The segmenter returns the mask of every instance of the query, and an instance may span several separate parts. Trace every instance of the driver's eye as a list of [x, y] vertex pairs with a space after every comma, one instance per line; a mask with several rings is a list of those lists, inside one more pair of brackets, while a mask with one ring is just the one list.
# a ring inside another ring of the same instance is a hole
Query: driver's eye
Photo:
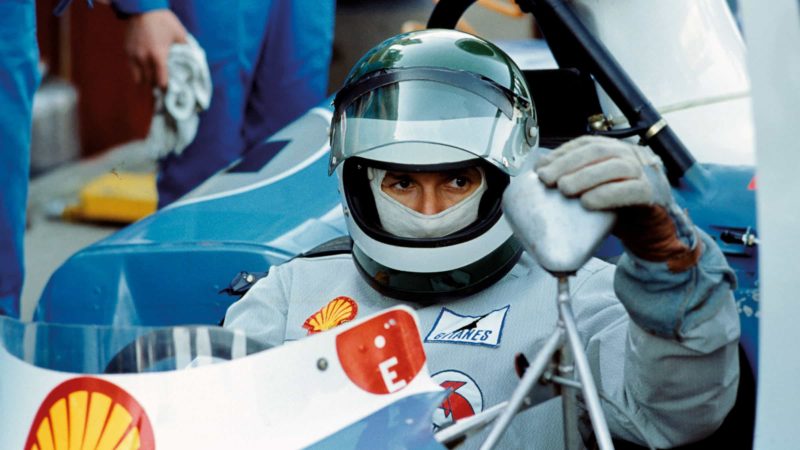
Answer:
[[397, 187], [401, 189], [408, 189], [411, 185], [411, 184], [410, 180], [405, 179], [401, 179], [394, 185]]
[[451, 178], [449, 182], [450, 187], [452, 188], [456, 188], [461, 189], [467, 187], [468, 183], [470, 182], [468, 178], [464, 176], [456, 176], [452, 178]]

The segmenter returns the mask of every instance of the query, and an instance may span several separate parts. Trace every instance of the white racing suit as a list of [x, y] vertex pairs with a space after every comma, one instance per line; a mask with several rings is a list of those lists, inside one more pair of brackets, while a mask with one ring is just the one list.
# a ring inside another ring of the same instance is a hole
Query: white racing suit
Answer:
[[[736, 280], [717, 246], [707, 235], [698, 230], [706, 249], [697, 266], [682, 273], [670, 273], [665, 264], [642, 261], [625, 253], [616, 267], [594, 258], [570, 280], [574, 314], [597, 385], [614, 403], [601, 401], [613, 436], [643, 444], [642, 432], [653, 446], [664, 448], [699, 439], [715, 431], [734, 402], [738, 381], [738, 352], [739, 322], [731, 290]], [[357, 319], [401, 303], [417, 309], [429, 368], [436, 382], [454, 391], [434, 414], [435, 426], [441, 427], [508, 399], [519, 381], [514, 368], [514, 356], [523, 352], [530, 360], [556, 327], [556, 280], [525, 254], [506, 276], [485, 290], [462, 299], [434, 304], [403, 303], [378, 293], [360, 276], [350, 254], [298, 259], [275, 267], [226, 313], [225, 326], [244, 330], [250, 337], [274, 345], [308, 336], [321, 309], [337, 298], [345, 297], [357, 305]], [[553, 398], [518, 415], [500, 443], [503, 448], [563, 449], [561, 399]], [[476, 448], [486, 431], [466, 443]]]

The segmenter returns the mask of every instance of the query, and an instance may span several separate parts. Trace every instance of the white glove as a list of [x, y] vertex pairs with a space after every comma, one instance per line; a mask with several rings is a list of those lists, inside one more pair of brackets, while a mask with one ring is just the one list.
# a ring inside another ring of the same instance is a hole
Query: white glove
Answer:
[[693, 226], [688, 218], [673, 200], [669, 184], [664, 174], [662, 162], [649, 148], [630, 144], [619, 140], [597, 136], [584, 136], [567, 143], [550, 153], [540, 157], [536, 164], [536, 171], [539, 177], [546, 185], [557, 188], [567, 197], [579, 197], [581, 202], [587, 209], [600, 210], [616, 210], [619, 218], [614, 233], [633, 254], [648, 261], [665, 262], [673, 272], [683, 271], [695, 265], [701, 254], [701, 247], [697, 245]]
[[556, 186], [567, 197], [579, 197], [585, 208], [595, 210], [608, 210], [622, 207], [637, 206], [667, 205], [671, 199], [669, 184], [663, 175], [662, 161], [647, 147], [636, 146], [620, 140], [596, 136], [584, 136], [566, 143], [550, 153], [540, 157], [536, 165], [536, 171], [542, 181], [550, 187]]

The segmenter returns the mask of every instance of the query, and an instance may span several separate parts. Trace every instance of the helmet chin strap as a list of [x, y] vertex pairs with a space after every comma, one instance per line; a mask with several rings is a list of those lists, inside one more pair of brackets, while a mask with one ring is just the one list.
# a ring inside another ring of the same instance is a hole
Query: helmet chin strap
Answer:
[[481, 177], [481, 182], [477, 189], [456, 204], [436, 214], [426, 215], [418, 212], [402, 204], [381, 190], [382, 182], [387, 172], [386, 170], [369, 167], [367, 173], [381, 226], [388, 232], [396, 236], [406, 238], [436, 238], [446, 236], [462, 229], [472, 223], [477, 219], [481, 199], [487, 188], [484, 171], [478, 166]]

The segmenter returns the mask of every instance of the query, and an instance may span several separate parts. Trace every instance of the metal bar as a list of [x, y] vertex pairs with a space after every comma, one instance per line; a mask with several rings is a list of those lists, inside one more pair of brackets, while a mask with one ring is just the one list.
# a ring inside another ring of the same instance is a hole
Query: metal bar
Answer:
[[[579, 450], [582, 446], [582, 440], [578, 430], [578, 421], [579, 413], [577, 397], [577, 390], [566, 386], [561, 388], [562, 406], [562, 413], [564, 436], [564, 448], [567, 450]], [[571, 349], [565, 345], [560, 352], [559, 367], [558, 372], [560, 376], [571, 380], [575, 376], [574, 361]]]
[[[567, 3], [563, 0], [519, 0], [518, 3], [523, 10], [533, 12], [549, 43], [560, 67], [574, 67], [591, 73], [626, 117], [632, 126], [648, 128], [659, 121], [662, 117], [603, 44], [588, 29]], [[695, 159], [670, 127], [666, 126], [646, 141], [649, 146], [662, 158], [667, 168], [668, 176], [672, 182], [677, 182], [689, 168], [695, 165]]]
[[462, 438], [464, 438], [479, 431], [496, 419], [508, 405], [508, 401], [504, 401], [493, 406], [475, 415], [460, 420], [436, 433], [434, 437], [440, 444], [447, 445], [453, 443]]
[[455, 29], [459, 20], [468, 7], [472, 5], [477, 0], [441, 0], [436, 4], [427, 24], [427, 29], [437, 28]]
[[[582, 440], [578, 430], [578, 421], [579, 413], [577, 397], [577, 390], [569, 388], [561, 388], [563, 425], [564, 435], [564, 448], [567, 450], [579, 450], [582, 446]], [[559, 376], [568, 379], [575, 379], [575, 366], [573, 350], [569, 345], [564, 345], [558, 353], [558, 368], [557, 372]], [[568, 304], [570, 300], [568, 276], [559, 276], [558, 281], [557, 304]], [[564, 327], [563, 309], [559, 308], [559, 326]]]
[[583, 345], [576, 326], [570, 304], [565, 302], [559, 302], [560, 315], [563, 319], [567, 335], [567, 340], [573, 351], [575, 362], [579, 377], [583, 387], [583, 396], [588, 410], [600, 450], [611, 450], [614, 448], [606, 420], [602, 410], [597, 389], [594, 383], [594, 379], [590, 369], [588, 361], [584, 352]]
[[580, 382], [576, 380], [572, 379], [568, 379], [555, 375], [549, 377], [545, 376], [547, 380], [560, 385], [578, 390], [582, 390], [582, 386]]
[[526, 371], [519, 384], [513, 393], [508, 403], [502, 414], [497, 420], [489, 435], [480, 448], [483, 450], [493, 449], [517, 412], [521, 409], [527, 398], [529, 393], [533, 387], [538, 381], [544, 372], [556, 351], [565, 343], [565, 331], [563, 327], [559, 326], [551, 335], [536, 356]]

